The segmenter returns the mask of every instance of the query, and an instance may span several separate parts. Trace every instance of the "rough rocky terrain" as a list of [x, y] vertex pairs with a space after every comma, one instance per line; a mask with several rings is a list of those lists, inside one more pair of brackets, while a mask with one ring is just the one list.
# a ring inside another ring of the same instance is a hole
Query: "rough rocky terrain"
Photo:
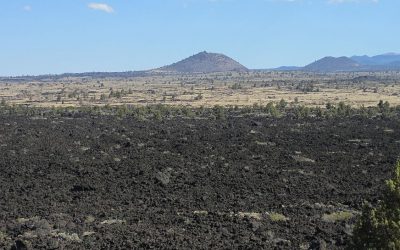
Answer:
[[9, 249], [123, 249], [136, 248], [197, 249], [344, 249], [364, 199], [376, 204], [385, 179], [390, 178], [400, 147], [400, 123], [394, 120], [352, 118], [319, 120], [315, 119], [297, 120], [286, 118], [274, 119], [258, 117], [230, 117], [225, 121], [177, 118], [161, 121], [138, 121], [132, 118], [100, 117], [89, 116], [41, 118], [6, 115], [0, 117], [0, 248]]

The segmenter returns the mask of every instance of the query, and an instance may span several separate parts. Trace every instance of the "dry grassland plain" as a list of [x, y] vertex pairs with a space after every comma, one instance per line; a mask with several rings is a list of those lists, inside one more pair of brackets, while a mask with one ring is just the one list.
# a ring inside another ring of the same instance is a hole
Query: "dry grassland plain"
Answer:
[[171, 74], [155, 72], [148, 73], [143, 76], [127, 77], [109, 76], [105, 77], [91, 76], [58, 76], [7, 78], [0, 78], [0, 99], [10, 105], [19, 104], [36, 107], [52, 107], [118, 105], [147, 105], [156, 104], [212, 107], [216, 105], [227, 106], [248, 106], [256, 104], [265, 105], [270, 102], [278, 102], [282, 99], [286, 100], [290, 105], [318, 106], [323, 107], [328, 103], [334, 103], [343, 102], [354, 107], [367, 106], [376, 106], [379, 100], [388, 101], [392, 106], [400, 105], [400, 72], [373, 72], [320, 74], [316, 73], [293, 72], [253, 71], [248, 73], [179, 74]]

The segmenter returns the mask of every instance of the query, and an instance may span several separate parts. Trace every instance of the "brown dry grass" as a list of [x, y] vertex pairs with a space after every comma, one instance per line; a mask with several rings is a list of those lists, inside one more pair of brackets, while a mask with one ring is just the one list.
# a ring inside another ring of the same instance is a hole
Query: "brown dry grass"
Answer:
[[[386, 76], [387, 81], [368, 81], [355, 84], [348, 81], [350, 76], [345, 74], [333, 75], [312, 75], [301, 73], [296, 74], [282, 73], [253, 73], [246, 75], [217, 74], [186, 76], [156, 76], [129, 78], [90, 79], [82, 78], [69, 78], [46, 82], [37, 82], [33, 81], [16, 83], [0, 82], [0, 99], [6, 100], [8, 104], [22, 104], [39, 107], [79, 106], [86, 105], [117, 105], [130, 104], [137, 105], [158, 104], [200, 106], [210, 107], [216, 105], [246, 106], [255, 104], [264, 105], [270, 102], [278, 102], [283, 98], [290, 104], [298, 103], [308, 106], [323, 106], [327, 103], [337, 103], [342, 101], [355, 107], [363, 106], [375, 106], [380, 100], [387, 101], [392, 105], [400, 105], [400, 85], [397, 84], [398, 74]], [[293, 87], [298, 84], [312, 82], [319, 91], [315, 92], [304, 92]], [[108, 98], [112, 88], [113, 92], [123, 90], [130, 93], [119, 98]], [[234, 83], [241, 84], [241, 89], [231, 89]], [[106, 95], [106, 100], [100, 101], [101, 95]], [[200, 94], [203, 99], [195, 100]], [[331, 82], [335, 79], [335, 85]], [[75, 96], [70, 95], [75, 92]]]

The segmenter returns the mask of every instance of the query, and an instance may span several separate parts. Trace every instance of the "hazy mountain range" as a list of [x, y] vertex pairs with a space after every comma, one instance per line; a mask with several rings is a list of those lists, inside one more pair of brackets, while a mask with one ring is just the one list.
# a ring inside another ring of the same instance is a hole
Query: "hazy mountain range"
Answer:
[[301, 71], [326, 72], [349, 71], [375, 71], [396, 70], [400, 70], [400, 54], [392, 53], [388, 53], [380, 55], [372, 56], [363, 55], [365, 56], [339, 57], [325, 57], [307, 65], [303, 67], [287, 66], [280, 67], [273, 70], [290, 71], [296, 70]]
[[[57, 75], [25, 76], [21, 77], [5, 78], [16, 80], [21, 80], [33, 78], [38, 79], [59, 78], [72, 76], [77, 77], [131, 77], [162, 74], [197, 73], [228, 72], [234, 71], [239, 72], [246, 72], [250, 70], [235, 60], [225, 55], [216, 53], [211, 53], [204, 51], [172, 64], [155, 69], [139, 71], [117, 72], [98, 72], [76, 73], [68, 73]], [[309, 64], [303, 67], [291, 66], [283, 66], [278, 68], [261, 70], [264, 71], [269, 71], [273, 70], [278, 71], [297, 71], [320, 72], [335, 72], [368, 71], [387, 71], [389, 70], [400, 71], [400, 54], [392, 53], [387, 53], [381, 55], [371, 56], [333, 57], [325, 57]]]
[[[375, 71], [396, 70], [400, 70], [400, 54], [392, 53], [382, 54], [382, 55], [371, 56], [363, 55], [365, 56], [339, 57], [325, 57], [309, 64], [303, 67], [289, 66], [283, 66], [272, 70], [289, 71], [300, 71], [323, 72], [356, 71]], [[153, 70], [152, 72], [188, 73], [201, 73], [224, 72], [234, 71], [241, 72], [250, 71], [246, 67], [226, 55], [214, 53], [209, 53], [205, 51], [189, 57], [176, 63]]]

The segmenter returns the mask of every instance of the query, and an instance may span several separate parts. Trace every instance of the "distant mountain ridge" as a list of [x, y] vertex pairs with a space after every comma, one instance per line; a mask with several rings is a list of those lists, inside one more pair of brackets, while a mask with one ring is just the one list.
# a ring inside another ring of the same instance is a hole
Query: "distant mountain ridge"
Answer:
[[216, 53], [209, 53], [204, 51], [173, 64], [156, 69], [156, 71], [170, 72], [193, 73], [199, 73], [226, 72], [233, 71], [242, 72], [249, 71], [248, 69], [236, 61], [229, 57], [225, 55]]
[[119, 77], [142, 77], [152, 75], [181, 74], [224, 72], [272, 71], [293, 71], [316, 72], [336, 72], [369, 71], [400, 71], [400, 53], [389, 53], [373, 56], [368, 56], [334, 57], [328, 56], [311, 63], [303, 67], [293, 66], [283, 66], [272, 69], [249, 69], [233, 59], [225, 55], [216, 53], [211, 53], [204, 51], [172, 64], [152, 70], [131, 71], [119, 72], [91, 72], [75, 73], [51, 74], [32, 76], [0, 76], [0, 79], [5, 79], [9, 81], [40, 80], [44, 81], [58, 79], [66, 77], [89, 77], [96, 78]]
[[395, 64], [400, 62], [400, 54], [390, 53], [386, 53], [388, 54], [384, 54], [370, 57], [365, 55], [366, 56], [352, 56], [351, 59], [361, 64], [362, 65], [380, 65]]
[[275, 70], [289, 71], [294, 70], [299, 71], [322, 72], [329, 72], [352, 71], [375, 71], [400, 70], [400, 54], [392, 53], [380, 54], [382, 55], [370, 56], [372, 57], [366, 55], [362, 56], [343, 57], [325, 57], [307, 65], [303, 67], [295, 68], [297, 67], [285, 67], [285, 66], [274, 69]]
[[347, 57], [337, 57], [339, 58], [331, 57], [325, 57], [321, 59], [304, 67], [303, 66], [303, 70], [308, 71], [340, 71], [353, 70], [360, 66], [357, 62]]

